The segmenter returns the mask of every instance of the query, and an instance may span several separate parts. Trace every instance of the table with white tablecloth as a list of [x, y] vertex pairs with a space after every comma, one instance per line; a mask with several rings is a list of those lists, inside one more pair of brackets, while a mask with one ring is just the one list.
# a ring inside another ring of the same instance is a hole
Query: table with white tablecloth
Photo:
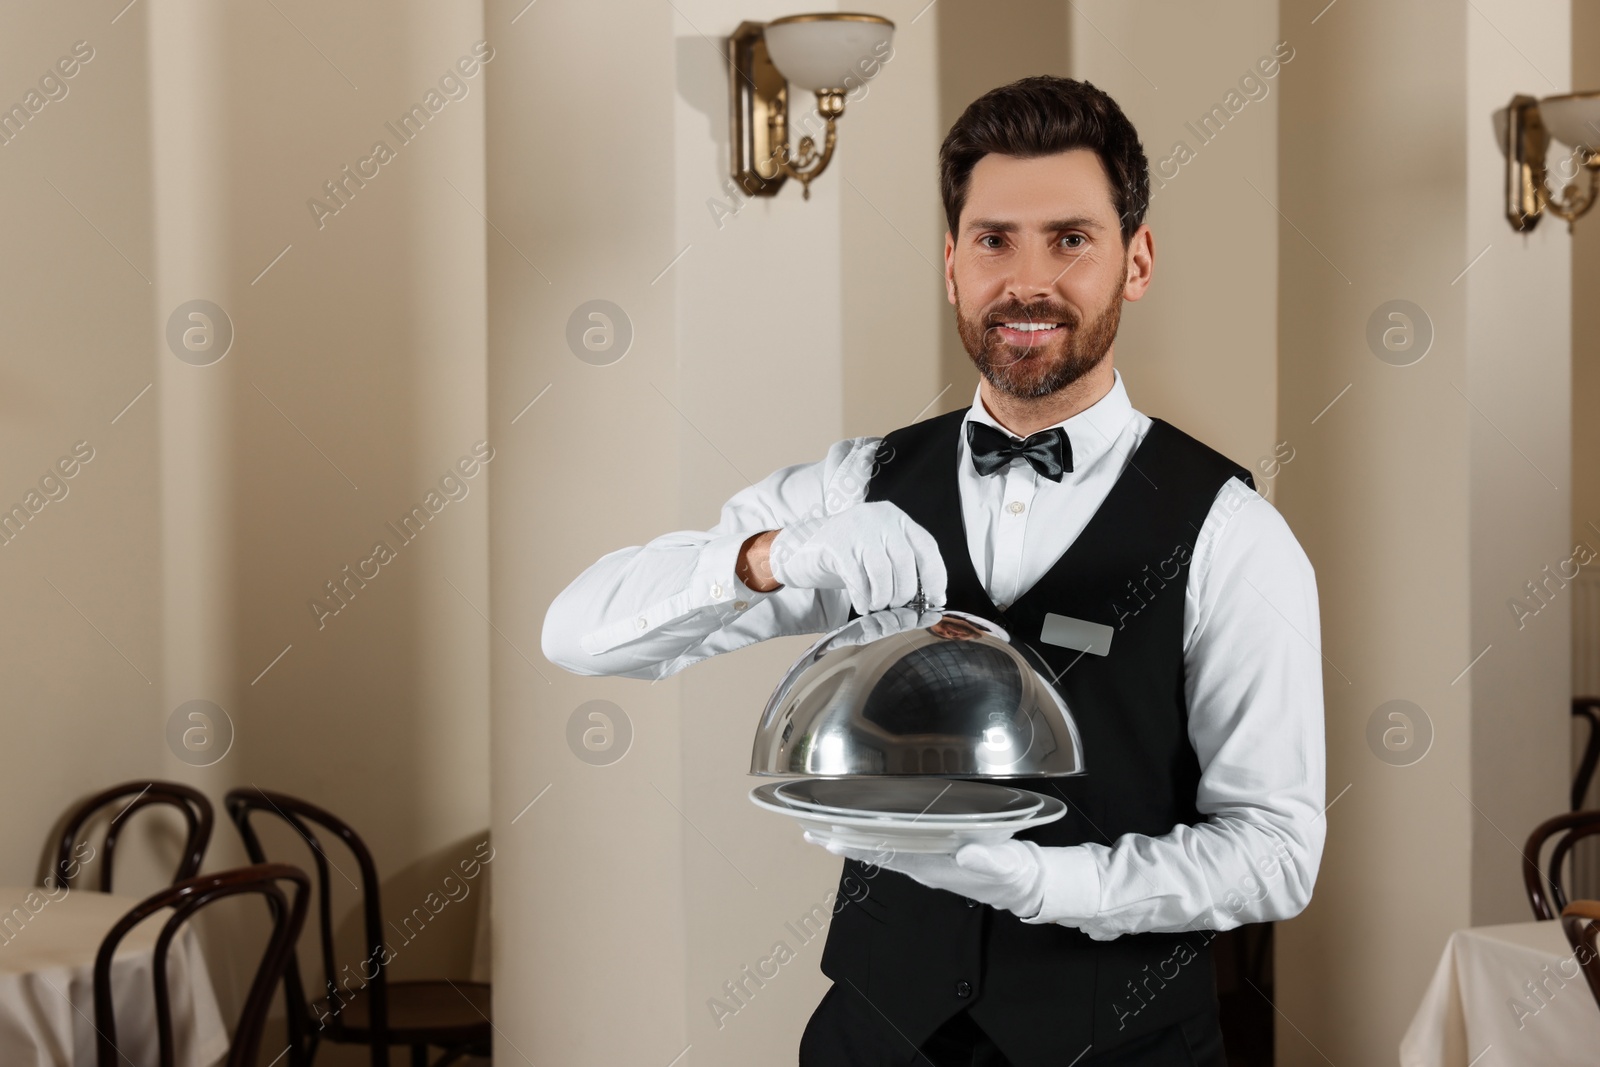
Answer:
[[[14, 887], [0, 889], [0, 1063], [8, 1067], [93, 1067], [96, 1061], [93, 986], [93, 963], [105, 935], [140, 899], [89, 891]], [[173, 941], [167, 961], [178, 1067], [208, 1067], [226, 1055], [229, 1039], [193, 925], [187, 923]], [[155, 941], [171, 912], [163, 911], [149, 917], [124, 937], [110, 968], [119, 1047], [133, 1064], [158, 1063], [152, 973]]]
[[1401, 1067], [1455, 1067], [1536, 1064], [1542, 1067], [1590, 1067], [1600, 1059], [1600, 1011], [1557, 920], [1470, 928], [1452, 934], [1422, 1002], [1400, 1045]]

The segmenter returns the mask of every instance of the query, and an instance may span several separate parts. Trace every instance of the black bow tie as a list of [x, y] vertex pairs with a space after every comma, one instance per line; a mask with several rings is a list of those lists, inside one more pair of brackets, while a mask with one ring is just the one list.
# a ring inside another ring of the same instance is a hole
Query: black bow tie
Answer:
[[1060, 482], [1063, 473], [1073, 469], [1070, 441], [1062, 427], [1057, 426], [1032, 434], [1024, 440], [1019, 440], [985, 423], [970, 419], [966, 425], [966, 433], [976, 470], [982, 475], [994, 474], [1006, 468], [1014, 458], [1024, 458], [1041, 476]]

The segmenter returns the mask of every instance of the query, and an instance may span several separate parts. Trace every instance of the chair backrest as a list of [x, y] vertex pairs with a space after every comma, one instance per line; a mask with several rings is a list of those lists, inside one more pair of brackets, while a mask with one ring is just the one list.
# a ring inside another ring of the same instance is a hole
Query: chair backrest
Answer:
[[1571, 903], [1564, 907], [1561, 916], [1563, 928], [1569, 942], [1575, 950], [1575, 958], [1582, 969], [1596, 1002], [1600, 1005], [1600, 949], [1596, 946], [1600, 938], [1600, 901], [1580, 900]]
[[1600, 763], [1600, 697], [1575, 697], [1572, 702], [1572, 715], [1587, 720], [1589, 729], [1584, 752], [1574, 776], [1570, 801], [1572, 812], [1582, 809], [1597, 767]]
[[175, 782], [146, 780], [129, 782], [110, 788], [87, 799], [71, 811], [59, 838], [55, 863], [47, 878], [58, 885], [69, 886], [88, 857], [77, 855], [80, 847], [79, 835], [85, 824], [98, 813], [118, 801], [129, 798], [112, 817], [97, 858], [100, 865], [99, 891], [111, 892], [113, 860], [119, 833], [125, 828], [131, 815], [141, 808], [159, 805], [175, 807], [183, 813], [187, 829], [183, 855], [173, 878], [173, 884], [190, 879], [199, 871], [212, 831], [214, 819], [212, 806], [204, 795], [191, 787]]
[[[174, 1067], [175, 1057], [170, 993], [167, 980], [167, 959], [172, 942], [185, 922], [203, 907], [224, 898], [252, 892], [265, 898], [273, 925], [235, 1029], [225, 1067], [255, 1067], [262, 1031], [275, 989], [305, 921], [310, 881], [303, 871], [287, 864], [265, 864], [197, 876], [155, 893], [131, 909], [106, 935], [96, 956], [93, 979], [97, 1058], [98, 1067], [119, 1067], [130, 1062], [118, 1048], [110, 969], [122, 937], [148, 917], [167, 908], [172, 910], [155, 943], [152, 967], [160, 1067]], [[292, 883], [292, 896], [286, 892], [283, 883]]]
[[[226, 810], [239, 831], [252, 862], [266, 862], [265, 850], [250, 820], [256, 813], [286, 822], [307, 845], [316, 874], [318, 950], [323, 972], [319, 1004], [307, 997], [297, 958], [291, 958], [284, 971], [290, 1045], [298, 1049], [312, 1047], [323, 1029], [338, 1037], [345, 1029], [341, 1009], [358, 993], [367, 997], [366, 1028], [375, 1048], [388, 1040], [386, 970], [392, 954], [385, 944], [376, 865], [366, 845], [350, 826], [326, 810], [294, 796], [252, 788], [233, 789], [225, 797]], [[365, 954], [353, 970], [347, 965], [342, 975], [334, 954], [333, 877], [356, 888], [362, 901]], [[355, 859], [358, 869], [355, 879], [331, 860], [316, 830], [320, 829], [339, 839]]]
[[[1563, 869], [1574, 844], [1583, 838], [1600, 833], [1600, 810], [1586, 810], [1558, 815], [1542, 823], [1531, 833], [1523, 850], [1522, 867], [1525, 886], [1536, 920], [1555, 919], [1568, 903], [1563, 877]], [[1539, 857], [1545, 845], [1553, 836], [1557, 839], [1549, 858], [1545, 874], [1540, 874]]]

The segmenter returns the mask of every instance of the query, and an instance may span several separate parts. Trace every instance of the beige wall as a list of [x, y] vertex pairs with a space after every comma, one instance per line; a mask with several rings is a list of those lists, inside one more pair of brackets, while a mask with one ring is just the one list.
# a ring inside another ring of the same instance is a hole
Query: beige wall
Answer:
[[[112, 419], [153, 378], [155, 312], [150, 282], [154, 237], [150, 211], [150, 124], [145, 91], [149, 68], [138, 23], [112, 26], [57, 6], [35, 5], [11, 15], [10, 31], [0, 38], [0, 68], [8, 72], [5, 100], [19, 99], [78, 40], [87, 40], [95, 56], [69, 80], [67, 97], [47, 104], [15, 139], [0, 149], [0, 186], [14, 209], [0, 268], [7, 330], [0, 395], [0, 499], [9, 510], [79, 441], [87, 442], [95, 457], [68, 482], [66, 498], [47, 504], [0, 553], [0, 643], [4, 658], [7, 772], [0, 784], [8, 817], [0, 823], [0, 883], [15, 886], [34, 882], [47, 830], [68, 802], [99, 785], [163, 769], [160, 631], [161, 493], [157, 407], [148, 396], [113, 425]], [[105, 180], [105, 159], [123, 159], [119, 181]], [[72, 204], [100, 226], [99, 234]]]
[[[1600, 290], [1600, 240], [1592, 216], [1572, 235], [1572, 389], [1571, 393], [1572, 541], [1600, 552], [1600, 420], [1594, 416], [1600, 409], [1600, 307], [1591, 295]], [[1574, 598], [1574, 669], [1574, 695], [1600, 694], [1600, 570], [1591, 562], [1584, 577], [1589, 593]], [[1572, 85], [1585, 88], [1600, 86], [1600, 0], [1572, 0]], [[1579, 728], [1577, 752], [1587, 739], [1586, 730]]]
[[[489, 249], [489, 424], [505, 443], [492, 477], [493, 617], [506, 642], [492, 659], [494, 702], [492, 783], [499, 883], [516, 889], [495, 894], [496, 980], [501, 1035], [534, 1063], [670, 1062], [686, 1045], [683, 851], [697, 835], [680, 817], [678, 685], [575, 678], [544, 662], [537, 652], [544, 609], [567, 580], [600, 553], [679, 525], [680, 416], [662, 396], [679, 398], [673, 270], [658, 278], [683, 247], [674, 243], [675, 39], [696, 34], [668, 5], [533, 5], [513, 24], [524, 4], [508, 2], [485, 7], [500, 57], [489, 73], [487, 213], [499, 231]], [[622, 306], [635, 331], [630, 352], [605, 368], [582, 363], [567, 349], [563, 331], [574, 308], [595, 298]], [[633, 725], [633, 746], [622, 761], [602, 768], [579, 762], [565, 743], [569, 715], [591, 698], [616, 701]], [[607, 438], [636, 446], [607, 451]]]
[[[1284, 926], [1279, 949], [1279, 1008], [1295, 1028], [1279, 1028], [1280, 1063], [1389, 1062], [1452, 928], [1526, 917], [1515, 889], [1517, 847], [1535, 821], [1564, 807], [1567, 628], [1559, 610], [1524, 633], [1508, 632], [1506, 600], [1560, 550], [1568, 529], [1566, 500], [1549, 484], [1566, 485], [1567, 237], [1547, 222], [1528, 239], [1515, 237], [1502, 220], [1501, 183], [1488, 114], [1513, 91], [1553, 92], [1528, 65], [1564, 83], [1568, 43], [1566, 4], [1525, 5], [1339, 5], [1311, 26], [1299, 5], [1283, 5], [1284, 34], [1305, 43], [1283, 78], [1280, 172], [1280, 436], [1306, 443], [1281, 480], [1281, 505], [1309, 552], [1321, 586], [1331, 801], [1328, 841], [1316, 895], [1302, 920]], [[1401, 368], [1376, 359], [1364, 336], [1373, 310], [1400, 297], [1423, 307], [1437, 334], [1423, 361]], [[1390, 699], [1413, 700], [1433, 723], [1432, 750], [1409, 767], [1378, 760], [1365, 737], [1370, 716]]]
[[[0, 178], [15, 210], [3, 262], [6, 314], [0, 496], [18, 500], [56, 458], [87, 439], [96, 456], [0, 555], [9, 733], [0, 883], [31, 882], [47, 828], [69, 801], [122, 779], [160, 775], [200, 786], [216, 801], [232, 786], [257, 785], [303, 795], [352, 821], [376, 853], [394, 909], [409, 909], [483, 836], [488, 819], [488, 692], [487, 477], [481, 475], [321, 630], [307, 602], [373, 545], [477, 441], [489, 436], [484, 414], [483, 74], [319, 231], [306, 202], [387, 132], [383, 129], [485, 35], [477, 8], [362, 3], [327, 9], [296, 2], [241, 8], [158, 0], [122, 12], [30, 4], [13, 12], [1, 45], [8, 103], [81, 38], [96, 54], [10, 145], [0, 148]], [[228, 756], [203, 771], [178, 761], [164, 740], [168, 714], [187, 699], [213, 700], [230, 715], [237, 734]], [[163, 338], [172, 307], [199, 296], [224, 307], [235, 329], [231, 351], [209, 367], [180, 362]], [[470, 898], [398, 954], [397, 973], [467, 973], [477, 898]], [[118, 889], [150, 890], [175, 854], [164, 839]], [[241, 854], [224, 816], [208, 867], [236, 862]], [[227, 997], [239, 988], [226, 945], [219, 945], [218, 982]]]
[[[1504, 163], [1488, 115], [1518, 92], [1550, 94], [1570, 91], [1571, 17], [1568, 0], [1545, 0], [1537, 4], [1504, 0], [1468, 20], [1467, 162], [1467, 247], [1471, 255], [1489, 250], [1458, 284], [1467, 288], [1466, 376], [1457, 384], [1470, 400], [1472, 653], [1490, 649], [1472, 672], [1473, 878], [1472, 916], [1475, 924], [1524, 920], [1528, 906], [1519, 868], [1521, 845], [1536, 824], [1568, 807], [1571, 674], [1570, 589], [1532, 617], [1511, 610], [1512, 597], [1540, 606], [1525, 590], [1574, 555], [1570, 539], [1572, 418], [1569, 402], [1572, 377], [1571, 239], [1561, 221], [1548, 216], [1527, 238], [1517, 237], [1503, 219]], [[1512, 49], [1502, 26], [1520, 31]]]
[[[1271, 497], [1276, 414], [1276, 241], [1278, 77], [1258, 77], [1257, 100], [1242, 94], [1238, 81], [1290, 34], [1279, 34], [1276, 4], [1268, 0], [1197, 4], [1171, 0], [1139, 5], [1094, 0], [1074, 6], [1072, 73], [1111, 93], [1136, 125], [1152, 167], [1150, 223], [1156, 248], [1154, 283], [1143, 301], [1125, 307], [1115, 356], [1136, 408], [1170, 421], [1253, 470], [1261, 490]], [[1243, 104], [1207, 143], [1189, 129], [1232, 91]]]

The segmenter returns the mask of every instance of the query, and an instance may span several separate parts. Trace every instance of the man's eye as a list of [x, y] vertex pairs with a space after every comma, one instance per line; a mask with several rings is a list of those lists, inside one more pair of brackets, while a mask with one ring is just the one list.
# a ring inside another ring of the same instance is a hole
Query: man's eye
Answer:
[[979, 240], [982, 247], [992, 249], [1000, 246], [996, 244], [989, 244], [990, 240], [1003, 243], [1003, 239], [999, 235], [993, 234], [987, 234], [982, 236]]
[[1068, 249], [1077, 249], [1082, 247], [1086, 239], [1080, 234], [1070, 234], [1062, 236], [1061, 240]]

